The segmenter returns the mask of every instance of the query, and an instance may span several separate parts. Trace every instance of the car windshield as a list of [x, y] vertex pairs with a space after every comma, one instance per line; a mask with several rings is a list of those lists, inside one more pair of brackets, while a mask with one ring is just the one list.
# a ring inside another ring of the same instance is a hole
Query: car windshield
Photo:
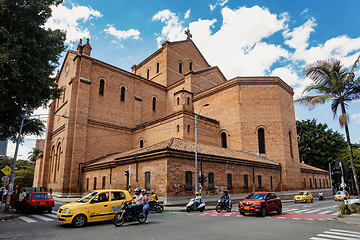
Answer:
[[306, 195], [306, 192], [300, 191], [296, 194], [299, 195]]
[[339, 191], [335, 194], [341, 195], [339, 194], [343, 194], [343, 192]]
[[245, 198], [252, 199], [264, 199], [266, 195], [266, 193], [253, 193], [248, 196]]
[[34, 193], [33, 198], [34, 199], [51, 199], [51, 197], [49, 193]]
[[97, 192], [93, 192], [91, 193], [90, 193], [86, 195], [77, 201], [77, 202], [81, 203], [85, 203], [89, 201], [91, 198], [97, 194]]

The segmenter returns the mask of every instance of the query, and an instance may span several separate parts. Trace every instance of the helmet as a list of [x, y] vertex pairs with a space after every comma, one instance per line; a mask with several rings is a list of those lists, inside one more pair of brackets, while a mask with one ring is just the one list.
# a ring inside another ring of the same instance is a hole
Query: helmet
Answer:
[[229, 191], [228, 190], [224, 190], [224, 193], [227, 194], [228, 194]]
[[142, 189], [141, 192], [142, 194], [146, 194], [147, 190], [146, 189]]
[[199, 192], [196, 192], [195, 195], [199, 195]]
[[141, 193], [141, 189], [140, 188], [136, 188], [135, 190], [135, 194], [138, 195]]
[[151, 194], [155, 194], [155, 190], [153, 190], [152, 189]]

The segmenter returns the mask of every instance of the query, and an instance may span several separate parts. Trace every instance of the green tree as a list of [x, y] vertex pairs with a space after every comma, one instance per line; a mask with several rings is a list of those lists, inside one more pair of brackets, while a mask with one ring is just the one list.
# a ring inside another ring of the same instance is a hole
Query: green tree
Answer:
[[[353, 157], [354, 159], [355, 169], [357, 177], [359, 177], [360, 175], [360, 144], [352, 144]], [[343, 148], [341, 152], [339, 158], [339, 159], [343, 159], [343, 160], [347, 161], [349, 167], [349, 171], [353, 171], [352, 170], [351, 162], [349, 157], [348, 150], [347, 148]]]
[[42, 153], [44, 152], [41, 149], [37, 148], [33, 148], [31, 152], [27, 153], [31, 155], [28, 156], [28, 160], [33, 163], [35, 163], [37, 157]]
[[327, 124], [317, 123], [315, 119], [310, 120], [296, 121], [297, 132], [298, 136], [298, 142], [300, 159], [307, 164], [323, 169], [328, 169], [328, 164], [333, 160], [338, 159], [342, 151], [347, 145], [344, 139], [343, 135], [328, 128]]
[[[21, 119], [20, 115], [26, 110], [33, 109], [43, 106], [51, 99], [59, 97], [60, 91], [56, 88], [54, 78], [50, 77], [58, 65], [59, 58], [61, 53], [65, 48], [65, 33], [58, 30], [45, 29], [44, 25], [51, 16], [51, 6], [60, 4], [63, 0], [39, 0], [35, 1], [17, 0], [0, 0], [0, 100], [0, 140], [8, 138], [15, 140], [17, 134], [19, 130]], [[24, 135], [31, 134], [40, 134], [44, 128], [44, 124], [39, 120], [30, 121], [26, 120], [23, 131]]]
[[303, 93], [309, 93], [314, 91], [318, 93], [318, 95], [310, 96], [306, 96], [296, 100], [293, 102], [307, 105], [310, 110], [319, 104], [322, 104], [331, 100], [331, 109], [335, 119], [339, 106], [342, 114], [339, 118], [339, 122], [342, 127], [345, 127], [345, 132], [349, 155], [357, 192], [360, 197], [359, 185], [351, 146], [351, 144], [348, 123], [348, 117], [346, 112], [348, 105], [351, 100], [360, 99], [360, 78], [356, 79], [354, 71], [359, 63], [360, 59], [360, 55], [356, 60], [351, 70], [350, 71], [342, 65], [340, 61], [335, 59], [321, 60], [306, 65], [304, 69], [304, 74], [312, 80], [314, 83], [304, 89]]

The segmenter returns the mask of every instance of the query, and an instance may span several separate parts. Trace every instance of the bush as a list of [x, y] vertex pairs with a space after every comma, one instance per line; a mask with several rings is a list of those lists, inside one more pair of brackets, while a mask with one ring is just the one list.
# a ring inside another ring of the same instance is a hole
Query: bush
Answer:
[[349, 214], [360, 213], [360, 205], [354, 204], [348, 204], [347, 207], [348, 210], [346, 210], [346, 207], [344, 203], [337, 205], [337, 207], [336, 207], [339, 212], [339, 215], [337, 216], [342, 217], [344, 215]]

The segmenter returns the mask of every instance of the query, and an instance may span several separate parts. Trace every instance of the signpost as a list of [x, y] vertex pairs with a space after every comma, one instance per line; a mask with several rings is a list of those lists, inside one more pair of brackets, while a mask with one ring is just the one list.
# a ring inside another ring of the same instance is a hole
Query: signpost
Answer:
[[[2, 207], [4, 196], [5, 185], [8, 181], [9, 183], [10, 177], [6, 175], [2, 177], [1, 180], [4, 184], [4, 186], [2, 192], [1, 207], [2, 209]], [[10, 171], [11, 171], [11, 170], [9, 167]]]

